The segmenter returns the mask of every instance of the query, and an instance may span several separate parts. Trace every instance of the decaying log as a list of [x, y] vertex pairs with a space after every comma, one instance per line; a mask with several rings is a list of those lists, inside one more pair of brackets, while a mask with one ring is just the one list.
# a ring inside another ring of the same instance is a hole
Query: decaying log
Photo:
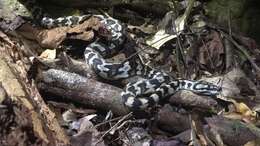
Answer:
[[[54, 114], [47, 106], [43, 101], [37, 90], [34, 85], [29, 83], [24, 72], [27, 72], [22, 67], [24, 64], [20, 61], [19, 68], [17, 64], [11, 61], [13, 59], [11, 54], [14, 54], [15, 46], [9, 39], [9, 38], [0, 32], [3, 44], [3, 47], [0, 47], [1, 52], [0, 55], [0, 80], [2, 87], [5, 91], [7, 95], [7, 100], [11, 101], [6, 105], [9, 109], [13, 109], [14, 111], [15, 120], [13, 124], [16, 122], [17, 124], [13, 126], [11, 125], [6, 126], [1, 124], [1, 128], [0, 129], [8, 131], [9, 136], [12, 136], [12, 134], [16, 134], [16, 138], [12, 139], [5, 139], [8, 144], [20, 144], [24, 145], [29, 144], [29, 139], [26, 135], [34, 136], [36, 142], [41, 142], [44, 146], [44, 144], [57, 145], [68, 145], [69, 141], [63, 130], [61, 128]], [[19, 135], [22, 136], [26, 136], [22, 139], [25, 141], [20, 141]], [[0, 123], [4, 122], [5, 123], [11, 121], [1, 121], [5, 119], [0, 118]], [[23, 130], [23, 128], [27, 128], [30, 130]], [[5, 99], [2, 104], [5, 106]], [[13, 130], [6, 130], [10, 128]], [[11, 114], [6, 116], [12, 116]], [[9, 138], [7, 137], [1, 137], [4, 138]]]
[[127, 108], [122, 104], [120, 94], [122, 91], [121, 89], [107, 84], [95, 81], [96, 80], [86, 78], [76, 74], [54, 69], [49, 70], [44, 72], [41, 78], [41, 82], [39, 84], [39, 88], [44, 91], [58, 95], [76, 102], [79, 102], [95, 108], [108, 111], [109, 109], [114, 113], [119, 115], [123, 115], [129, 112]]

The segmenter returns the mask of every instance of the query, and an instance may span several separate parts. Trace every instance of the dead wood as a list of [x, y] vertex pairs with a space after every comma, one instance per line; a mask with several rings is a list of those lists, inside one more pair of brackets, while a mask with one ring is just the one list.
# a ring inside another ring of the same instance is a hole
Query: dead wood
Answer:
[[224, 38], [224, 39], [223, 43], [224, 41], [225, 51], [225, 57], [226, 61], [225, 62], [226, 70], [229, 70], [231, 68], [234, 63], [233, 57], [234, 47], [231, 43], [231, 42]]
[[182, 104], [180, 105], [195, 107], [200, 108], [206, 110], [213, 109], [211, 110], [216, 110], [218, 107], [219, 106], [217, 102], [214, 98], [205, 96], [201, 96], [193, 93], [190, 91], [180, 91], [178, 92], [172, 96], [171, 97], [169, 100], [170, 103], [177, 104]]
[[[3, 105], [14, 111], [13, 115], [7, 115], [7, 120], [9, 116], [10, 117], [14, 116], [16, 125], [1, 125], [1, 129], [5, 129], [6, 133], [7, 132], [5, 136], [11, 136], [9, 137], [3, 137], [10, 142], [28, 145], [33, 144], [30, 140], [31, 136], [34, 136], [37, 140], [33, 142], [40, 142], [44, 145], [45, 144], [58, 145], [56, 144], [64, 145], [68, 145], [69, 142], [67, 137], [59, 125], [54, 113], [49, 109], [42, 99], [36, 88], [33, 83], [30, 83], [26, 76], [26, 66], [23, 61], [18, 59], [22, 53], [21, 50], [17, 52], [17, 47], [5, 34], [1, 33], [2, 41], [4, 45], [0, 47], [1, 51], [0, 58], [0, 81], [4, 90], [5, 90], [8, 98], [6, 100], [12, 101], [10, 102], [3, 101]], [[23, 140], [19, 139], [13, 139], [11, 138], [16, 135], [25, 136]], [[8, 122], [13, 122], [11, 121], [0, 121], [5, 123]], [[24, 131], [23, 128], [28, 128], [29, 130]]]
[[120, 94], [122, 90], [119, 88], [103, 83], [90, 79], [86, 78], [76, 74], [54, 69], [49, 70], [44, 72], [41, 78], [41, 83], [39, 84], [39, 88], [44, 91], [58, 95], [76, 102], [78, 102], [95, 108], [108, 111], [110, 110], [114, 113], [118, 115], [123, 115], [129, 112], [127, 108], [123, 105], [121, 101]]
[[95, 74], [89, 65], [82, 61], [76, 60], [70, 57], [65, 53], [61, 53], [57, 59], [51, 60], [42, 60], [36, 59], [36, 63], [38, 61], [48, 67], [60, 70], [62, 70], [70, 72], [76, 73], [82, 76], [95, 79], [97, 80], [98, 78], [97, 74]]

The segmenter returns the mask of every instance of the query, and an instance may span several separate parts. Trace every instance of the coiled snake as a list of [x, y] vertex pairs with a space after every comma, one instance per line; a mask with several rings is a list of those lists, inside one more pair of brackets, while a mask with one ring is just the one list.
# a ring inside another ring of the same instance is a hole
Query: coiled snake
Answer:
[[[145, 79], [135, 82], [127, 84], [125, 89], [121, 94], [123, 103], [127, 106], [134, 109], [143, 109], [154, 104], [159, 102], [163, 98], [167, 96], [171, 95], [180, 90], [189, 90], [195, 93], [204, 95], [213, 96], [219, 94], [221, 88], [213, 84], [199, 81], [194, 81], [182, 79], [175, 79], [171, 77], [167, 74], [161, 71], [152, 69], [143, 65], [140, 61], [133, 65], [130, 61], [126, 61], [121, 63], [114, 63], [106, 61], [104, 58], [111, 56], [115, 54], [121, 50], [120, 46], [124, 43], [125, 40], [124, 29], [123, 25], [117, 20], [113, 18], [100, 15], [94, 15], [92, 16], [100, 20], [106, 30], [110, 32], [112, 38], [105, 43], [98, 40], [89, 44], [86, 48], [84, 54], [85, 60], [87, 64], [89, 64], [96, 74], [105, 79], [111, 80], [115, 80], [129, 78], [130, 76], [139, 75], [145, 77]], [[62, 17], [54, 19], [49, 17], [44, 17], [44, 13], [42, 13], [42, 9], [36, 6], [34, 0], [23, 0], [24, 5], [31, 11], [33, 15], [36, 20], [40, 20], [42, 26], [50, 28], [61, 26], [69, 26], [81, 23], [90, 17], [88, 15], [80, 16], [74, 16]]]

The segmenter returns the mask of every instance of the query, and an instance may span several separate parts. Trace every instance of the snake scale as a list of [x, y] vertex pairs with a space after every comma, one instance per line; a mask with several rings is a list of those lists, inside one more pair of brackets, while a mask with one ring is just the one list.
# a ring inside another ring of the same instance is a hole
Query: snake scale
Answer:
[[[89, 44], [86, 48], [84, 53], [85, 61], [88, 65], [89, 64], [96, 74], [105, 79], [112, 80], [116, 80], [128, 78], [132, 76], [139, 75], [145, 78], [136, 82], [131, 82], [127, 84], [124, 90], [121, 94], [122, 100], [125, 105], [133, 109], [144, 109], [159, 102], [163, 98], [171, 95], [180, 90], [189, 90], [193, 92], [198, 94], [212, 96], [217, 95], [221, 91], [221, 87], [215, 85], [210, 83], [205, 82], [188, 80], [182, 79], [176, 79], [171, 77], [164, 72], [146, 67], [139, 60], [134, 64], [129, 61], [125, 61], [121, 63], [116, 63], [110, 62], [105, 59], [109, 56], [112, 56], [119, 52], [122, 48], [121, 46], [125, 41], [126, 37], [123, 32], [125, 28], [119, 21], [111, 17], [100, 15], [91, 15], [98, 19], [107, 31], [109, 31], [111, 35], [111, 39], [105, 43], [98, 40]], [[82, 23], [84, 21], [89, 18], [89, 15], [77, 16], [71, 16], [56, 18], [46, 17], [41, 8], [36, 5], [34, 0], [21, 0], [26, 7], [33, 15], [34, 19], [40, 22], [40, 25], [46, 28], [50, 28], [62, 26], [71, 26]]]

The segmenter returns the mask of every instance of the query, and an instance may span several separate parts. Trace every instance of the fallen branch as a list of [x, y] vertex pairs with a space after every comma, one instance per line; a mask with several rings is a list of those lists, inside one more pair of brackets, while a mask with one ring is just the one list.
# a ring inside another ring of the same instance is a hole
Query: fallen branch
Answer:
[[39, 88], [43, 91], [58, 95], [76, 102], [78, 102], [89, 106], [95, 108], [108, 111], [109, 110], [118, 115], [126, 115], [129, 111], [122, 103], [120, 94], [122, 91], [121, 89], [113, 86], [90, 79], [81, 76], [76, 74], [54, 69], [49, 70], [44, 72], [41, 78], [41, 82], [39, 84]]
[[207, 110], [216, 110], [219, 105], [218, 104], [216, 100], [211, 97], [203, 96], [198, 95], [193, 93], [190, 91], [185, 91], [183, 90], [178, 92], [172, 96], [171, 97], [169, 100], [170, 103], [177, 104], [182, 104], [180, 105], [195, 107]]

